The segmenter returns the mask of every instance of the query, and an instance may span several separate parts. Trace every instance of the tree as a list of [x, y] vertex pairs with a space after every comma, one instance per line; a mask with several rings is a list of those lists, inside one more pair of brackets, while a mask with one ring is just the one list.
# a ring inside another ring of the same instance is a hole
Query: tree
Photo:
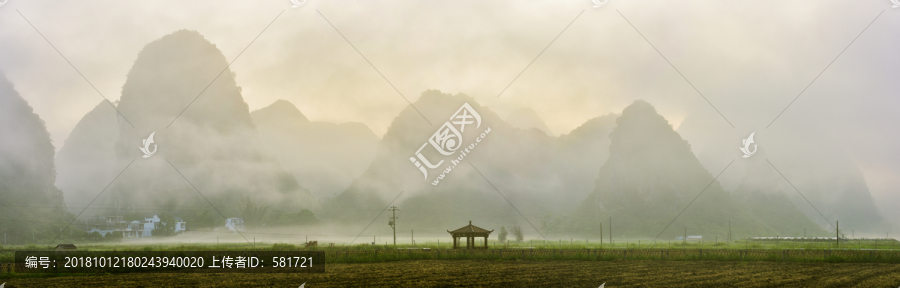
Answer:
[[176, 222], [173, 217], [167, 214], [161, 214], [160, 219], [159, 225], [153, 233], [162, 236], [171, 236], [175, 234], [175, 230]]
[[184, 218], [185, 222], [189, 223], [191, 227], [198, 228], [215, 227], [220, 225], [224, 225], [224, 221], [217, 215], [214, 216], [209, 210], [197, 211], [196, 209], [191, 211], [186, 211]]
[[515, 236], [517, 242], [522, 242], [524, 239], [521, 228], [517, 225], [515, 225], [513, 229], [513, 233]]
[[240, 207], [241, 215], [244, 222], [245, 226], [250, 227], [260, 227], [264, 226], [267, 217], [269, 213], [270, 207], [262, 205], [258, 205], [251, 201], [249, 196], [242, 202], [243, 206]]
[[501, 242], [505, 242], [507, 238], [508, 233], [503, 225], [502, 227], [501, 225], [501, 229], [498, 235], [498, 240]]
[[122, 240], [123, 238], [123, 232], [119, 231], [115, 231], [111, 233], [107, 233], [104, 238], [104, 241], [113, 242], [118, 242]]
[[100, 240], [105, 238], [100, 234], [100, 233], [95, 231], [96, 232], [91, 232], [88, 236], [90, 240], [94, 240], [95, 241]]

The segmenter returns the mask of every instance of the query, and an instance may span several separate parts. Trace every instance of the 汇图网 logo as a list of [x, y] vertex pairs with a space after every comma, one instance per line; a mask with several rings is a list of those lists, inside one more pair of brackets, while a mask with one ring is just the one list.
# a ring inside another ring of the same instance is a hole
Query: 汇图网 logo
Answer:
[[471, 106], [465, 102], [450, 118], [450, 120], [444, 123], [415, 153], [415, 157], [408, 158], [420, 171], [426, 180], [428, 176], [428, 169], [435, 169], [444, 164], [444, 158], [435, 163], [427, 159], [423, 154], [423, 151], [429, 143], [441, 157], [453, 155], [458, 151], [461, 151], [459, 156], [455, 159], [451, 159], [451, 165], [446, 168], [443, 173], [436, 177], [432, 185], [436, 185], [467, 155], [471, 152], [491, 130], [488, 126], [480, 135], [476, 136], [475, 141], [464, 147], [463, 138], [463, 134], [466, 130], [466, 126], [470, 125], [474, 125], [474, 129], [480, 128], [482, 121], [480, 114]]

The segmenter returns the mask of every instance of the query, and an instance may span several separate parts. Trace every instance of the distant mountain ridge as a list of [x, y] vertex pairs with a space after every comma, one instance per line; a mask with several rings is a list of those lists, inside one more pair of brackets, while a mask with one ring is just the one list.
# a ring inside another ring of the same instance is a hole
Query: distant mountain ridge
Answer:
[[[104, 179], [99, 183], [109, 183], [118, 172], [122, 173], [93, 205], [108, 208], [90, 211], [97, 214], [125, 211], [140, 213], [156, 207], [169, 209], [187, 206], [210, 208], [208, 199], [228, 217], [241, 216], [237, 208], [246, 197], [255, 202], [291, 212], [318, 206], [318, 201], [262, 147], [257, 130], [251, 120], [249, 109], [235, 81], [233, 72], [227, 69], [216, 78], [228, 64], [222, 52], [196, 31], [180, 30], [145, 45], [127, 76], [117, 108], [122, 115], [109, 116], [112, 111], [101, 104], [84, 118], [66, 141], [60, 161], [67, 165], [61, 178], [71, 182], [71, 195], [81, 197], [85, 192], [99, 193], [101, 188], [87, 189], [98, 184], [86, 185], [72, 179]], [[153, 132], [157, 153], [148, 158], [138, 149]], [[78, 168], [88, 163], [99, 164], [93, 175]], [[224, 221], [220, 215], [205, 215], [214, 223]], [[78, 159], [94, 155], [97, 159]]]
[[327, 199], [342, 191], [372, 163], [377, 147], [378, 137], [366, 125], [356, 122], [343, 123], [339, 124], [309, 121], [293, 104], [285, 100], [277, 100], [270, 106], [251, 112], [251, 117], [259, 133], [262, 144], [269, 154], [275, 156], [286, 170], [290, 171], [313, 195], [320, 199]]
[[532, 128], [537, 129], [549, 135], [553, 135], [549, 129], [544, 121], [539, 117], [535, 111], [529, 108], [521, 108], [513, 111], [506, 119], [509, 124], [516, 128], [525, 129], [530, 129]]
[[[730, 220], [734, 237], [743, 237], [777, 234], [775, 230], [749, 213], [725, 191], [714, 180], [714, 176], [702, 166], [691, 151], [690, 146], [648, 102], [636, 101], [625, 109], [617, 120], [617, 126], [610, 135], [610, 156], [601, 169], [596, 181], [596, 189], [566, 221], [558, 224], [555, 229], [592, 235], [600, 234], [600, 223], [605, 223], [612, 217], [614, 235], [624, 235], [628, 237], [655, 237], [661, 233], [660, 237], [667, 240], [682, 234], [685, 227], [689, 234], [726, 237]], [[724, 169], [727, 162], [721, 164]]]
[[[513, 127], [487, 107], [482, 106], [470, 96], [462, 94], [451, 95], [435, 90], [425, 91], [413, 104], [402, 111], [392, 122], [388, 130], [379, 143], [378, 153], [370, 167], [343, 192], [324, 204], [326, 210], [341, 211], [322, 215], [327, 219], [340, 222], [360, 223], [369, 221], [394, 198], [403, 191], [403, 195], [393, 203], [402, 210], [403, 224], [423, 233], [439, 233], [441, 228], [458, 226], [469, 220], [477, 221], [486, 227], [518, 225], [524, 227], [528, 225], [514, 209], [520, 210], [535, 223], [543, 216], [560, 212], [579, 203], [592, 188], [596, 173], [607, 154], [604, 148], [609, 144], [607, 135], [613, 126], [615, 117], [605, 116], [592, 119], [567, 135], [555, 138], [535, 129], [524, 129]], [[478, 129], [472, 123], [465, 131], [478, 131], [470, 135], [464, 133], [461, 141], [468, 147], [478, 134], [490, 128], [490, 132], [456, 165], [450, 162], [461, 157], [459, 153], [444, 157], [436, 153], [425, 156], [432, 162], [444, 161], [439, 168], [429, 169], [427, 178], [410, 160], [420, 148], [430, 151], [429, 138], [444, 125], [445, 121], [459, 121], [450, 119], [466, 102], [481, 116], [482, 124]], [[449, 167], [453, 168], [437, 185], [433, 185], [435, 178]], [[427, 117], [432, 125], [425, 121], [416, 109]], [[515, 208], [505, 201], [504, 197], [513, 203]]]
[[11, 244], [25, 244], [17, 235], [30, 235], [27, 242], [31, 243], [32, 237], [49, 240], [61, 225], [58, 223], [68, 221], [71, 217], [65, 211], [62, 192], [54, 186], [56, 175], [54, 163], [54, 148], [44, 122], [7, 79], [4, 74], [0, 72], [0, 218], [4, 222], [0, 226], [0, 233], [17, 236], [4, 240]]
[[119, 132], [115, 108], [105, 101], [101, 101], [89, 112], [79, 120], [57, 154], [55, 160], [58, 173], [56, 184], [65, 194], [68, 205], [73, 213], [81, 212], [80, 208], [87, 204], [84, 199], [91, 199], [99, 193], [98, 183], [108, 182], [115, 177], [116, 172], [114, 167], [117, 162], [115, 154], [115, 142], [119, 136]]
[[[882, 215], [859, 167], [840, 143], [840, 135], [831, 135], [831, 131], [810, 125], [788, 129], [756, 130], [755, 137], [759, 152], [748, 159], [741, 158], [720, 179], [724, 186], [733, 187], [734, 193], [757, 189], [758, 187], [746, 187], [747, 175], [762, 173], [754, 170], [769, 170], [774, 166], [783, 174], [765, 181], [751, 181], [751, 183], [770, 182], [778, 184], [777, 189], [811, 220], [824, 229], [834, 232], [835, 221], [840, 221], [841, 226], [856, 231], [857, 235], [878, 235], [897, 230], [896, 225], [888, 222]], [[740, 131], [718, 122], [703, 121], [695, 117], [687, 117], [679, 128], [679, 133], [697, 144], [693, 149], [698, 158], [710, 170], [720, 159], [739, 157], [743, 155], [738, 148], [751, 131]], [[757, 165], [752, 162], [767, 160], [772, 164]], [[803, 232], [795, 230], [792, 235]], [[776, 194], [769, 197], [781, 197]], [[761, 187], [770, 187], [765, 184]]]

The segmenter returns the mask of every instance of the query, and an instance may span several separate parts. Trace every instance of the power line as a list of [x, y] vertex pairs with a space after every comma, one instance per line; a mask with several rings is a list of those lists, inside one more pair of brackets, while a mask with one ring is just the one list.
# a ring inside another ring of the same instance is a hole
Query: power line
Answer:
[[[362, 230], [350, 243], [351, 244], [363, 233], [364, 233], [367, 228], [373, 223], [377, 220], [377, 219], [383, 212], [389, 208], [387, 207], [383, 210]], [[389, 206], [393, 204], [404, 192], [402, 191], [387, 205]]]
[[798, 194], [800, 194], [803, 199], [814, 208], [814, 210], [822, 216], [826, 221], [828, 223], [834, 228], [837, 230], [837, 226], [836, 228], [834, 224], [833, 226], [828, 219], [797, 189], [776, 167], [767, 159], [765, 160], [777, 171], [790, 185]]

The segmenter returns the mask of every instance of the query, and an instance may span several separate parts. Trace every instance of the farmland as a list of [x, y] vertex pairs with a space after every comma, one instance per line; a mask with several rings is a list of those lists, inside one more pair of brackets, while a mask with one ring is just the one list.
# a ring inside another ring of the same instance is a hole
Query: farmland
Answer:
[[[839, 248], [832, 242], [800, 241], [760, 241], [742, 240], [730, 242], [659, 242], [648, 244], [648, 240], [621, 241], [614, 244], [569, 240], [545, 241], [541, 240], [501, 243], [491, 241], [489, 250], [475, 250], [469, 251], [448, 249], [448, 242], [425, 242], [415, 245], [372, 245], [366, 244], [348, 245], [344, 244], [322, 245], [312, 249], [325, 251], [329, 263], [351, 263], [438, 259], [517, 259], [540, 260], [606, 260], [629, 259], [658, 260], [707, 260], [730, 261], [786, 261], [865, 262], [900, 263], [900, 242], [893, 239], [850, 239], [842, 242]], [[147, 243], [78, 243], [79, 251], [226, 251], [232, 250], [247, 251], [261, 250], [270, 251], [305, 250], [304, 246], [284, 243], [241, 243], [230, 242], [221, 244]], [[32, 250], [47, 250], [46, 246], [29, 245], [25, 246], [8, 246], [0, 250], [0, 262], [11, 263], [15, 251]]]
[[[6, 282], [8, 287], [67, 287], [78, 286], [101, 287], [175, 286], [198, 287], [278, 286], [295, 287], [308, 282], [310, 287], [383, 286], [417, 287], [428, 286], [555, 286], [596, 287], [605, 282], [610, 287], [708, 286], [723, 287], [734, 286], [751, 287], [794, 286], [841, 287], [848, 286], [871, 287], [897, 287], [900, 283], [900, 254], [895, 241], [846, 241], [839, 250], [833, 247], [834, 243], [800, 242], [737, 241], [730, 243], [662, 243], [658, 246], [644, 244], [642, 240], [600, 246], [597, 242], [558, 241], [493, 243], [491, 249], [475, 250], [447, 249], [446, 243], [429, 242], [414, 246], [358, 245], [323, 245], [314, 249], [326, 252], [326, 273], [283, 274], [279, 273], [214, 273], [42, 274], [5, 273], [0, 267], [0, 283]], [[287, 251], [306, 250], [301, 246], [281, 243], [163, 244], [84, 244], [79, 245], [80, 251], [228, 251]], [[43, 250], [47, 247], [31, 246], [16, 246], [0, 251], [0, 262], [9, 263], [15, 250]]]
[[307, 282], [309, 287], [382, 286], [405, 287], [440, 286], [469, 287], [479, 286], [595, 287], [607, 282], [607, 287], [672, 287], [695, 286], [726, 287], [732, 286], [751, 287], [896, 287], [900, 281], [900, 266], [888, 264], [731, 262], [705, 261], [552, 261], [415, 260], [381, 263], [329, 264], [326, 274], [164, 274], [148, 273], [66, 276], [42, 278], [14, 278], [0, 280], [7, 282], [7, 287], [103, 287], [107, 286], [128, 287], [182, 286], [199, 287], [294, 287]]

